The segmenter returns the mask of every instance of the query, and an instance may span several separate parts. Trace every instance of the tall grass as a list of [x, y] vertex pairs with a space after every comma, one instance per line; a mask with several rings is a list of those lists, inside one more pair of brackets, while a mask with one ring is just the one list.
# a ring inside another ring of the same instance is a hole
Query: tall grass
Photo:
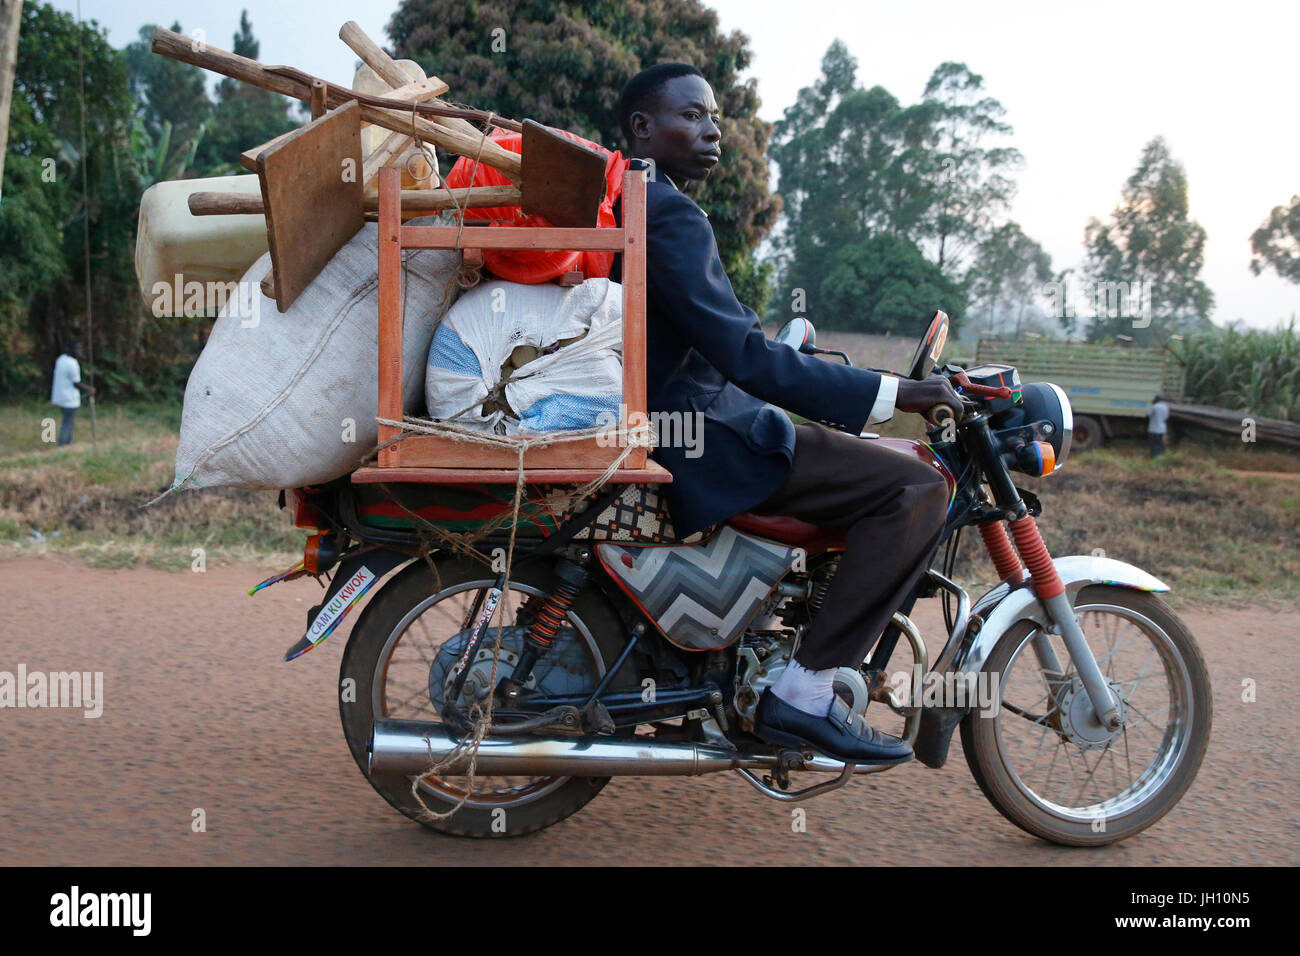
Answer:
[[177, 493], [150, 507], [143, 507], [171, 484], [181, 407], [179, 402], [101, 403], [97, 411], [96, 442], [92, 445], [89, 408], [84, 405], [77, 417], [75, 443], [59, 449], [45, 439], [52, 437], [60, 416], [48, 403], [35, 399], [0, 404], [0, 558], [55, 551], [74, 554], [99, 567], [132, 567], [142, 564], [156, 567], [189, 568], [195, 548], [205, 549], [208, 562], [239, 561], [284, 565], [300, 552], [305, 532], [295, 530], [286, 512], [278, 509], [275, 492], [219, 489]]
[[1300, 422], [1300, 341], [1293, 318], [1290, 323], [1273, 330], [1227, 328], [1193, 336], [1186, 341], [1183, 356], [1186, 362], [1186, 395], [1191, 402], [1223, 407], [1273, 418]]

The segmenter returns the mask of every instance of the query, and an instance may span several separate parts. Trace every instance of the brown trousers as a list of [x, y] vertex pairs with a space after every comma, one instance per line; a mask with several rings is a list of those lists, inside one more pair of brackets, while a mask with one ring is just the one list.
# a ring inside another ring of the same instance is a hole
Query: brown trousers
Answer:
[[950, 494], [943, 476], [931, 466], [875, 442], [808, 421], [797, 426], [792, 470], [785, 485], [751, 510], [758, 513], [789, 515], [817, 525], [846, 529], [846, 547], [822, 607], [804, 636], [795, 658], [808, 669], [860, 665], [896, 611], [904, 604], [929, 564], [943, 528]]

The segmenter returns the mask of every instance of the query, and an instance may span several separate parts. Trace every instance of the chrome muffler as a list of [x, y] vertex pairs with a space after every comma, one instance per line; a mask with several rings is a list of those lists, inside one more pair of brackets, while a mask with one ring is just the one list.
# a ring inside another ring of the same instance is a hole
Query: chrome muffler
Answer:
[[[481, 742], [474, 762], [477, 775], [571, 776], [599, 776], [646, 775], [687, 776], [741, 769], [759, 770], [774, 767], [777, 755], [752, 754], [689, 742], [568, 737], [558, 738], [523, 736], [510, 738], [488, 737]], [[424, 772], [448, 757], [460, 741], [439, 723], [381, 718], [375, 721], [369, 748], [370, 773], [416, 774]], [[465, 773], [469, 769], [467, 756], [441, 771], [448, 774]], [[844, 765], [818, 758], [809, 769], [839, 770]]]
[[[691, 776], [735, 770], [768, 770], [777, 766], [779, 753], [744, 752], [690, 742], [570, 737], [549, 738], [533, 736], [486, 738], [480, 743], [475, 762], [477, 775], [572, 776]], [[375, 721], [368, 751], [370, 773], [418, 774], [426, 771], [447, 758], [460, 742], [440, 723], [382, 718]], [[841, 761], [805, 750], [799, 770], [841, 774], [847, 766]], [[464, 757], [440, 771], [451, 775], [468, 772], [468, 757]], [[876, 773], [892, 765], [854, 765], [853, 774]]]

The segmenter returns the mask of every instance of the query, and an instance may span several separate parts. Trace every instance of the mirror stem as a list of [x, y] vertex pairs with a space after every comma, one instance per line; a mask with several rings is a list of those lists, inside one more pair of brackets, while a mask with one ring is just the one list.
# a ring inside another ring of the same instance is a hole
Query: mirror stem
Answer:
[[851, 367], [853, 364], [847, 354], [840, 350], [830, 349], [825, 349], [814, 346], [805, 346], [803, 351], [809, 354], [832, 354], [841, 358], [845, 364]]

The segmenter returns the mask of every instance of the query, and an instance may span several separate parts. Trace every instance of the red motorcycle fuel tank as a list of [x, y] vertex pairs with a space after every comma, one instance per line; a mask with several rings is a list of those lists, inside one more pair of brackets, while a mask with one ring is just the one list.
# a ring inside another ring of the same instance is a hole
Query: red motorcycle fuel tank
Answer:
[[891, 449], [920, 461], [936, 469], [944, 478], [947, 484], [951, 501], [956, 489], [956, 479], [948, 468], [928, 444], [922, 441], [902, 438], [889, 438], [884, 437], [873, 439], [863, 439], [877, 442]]

